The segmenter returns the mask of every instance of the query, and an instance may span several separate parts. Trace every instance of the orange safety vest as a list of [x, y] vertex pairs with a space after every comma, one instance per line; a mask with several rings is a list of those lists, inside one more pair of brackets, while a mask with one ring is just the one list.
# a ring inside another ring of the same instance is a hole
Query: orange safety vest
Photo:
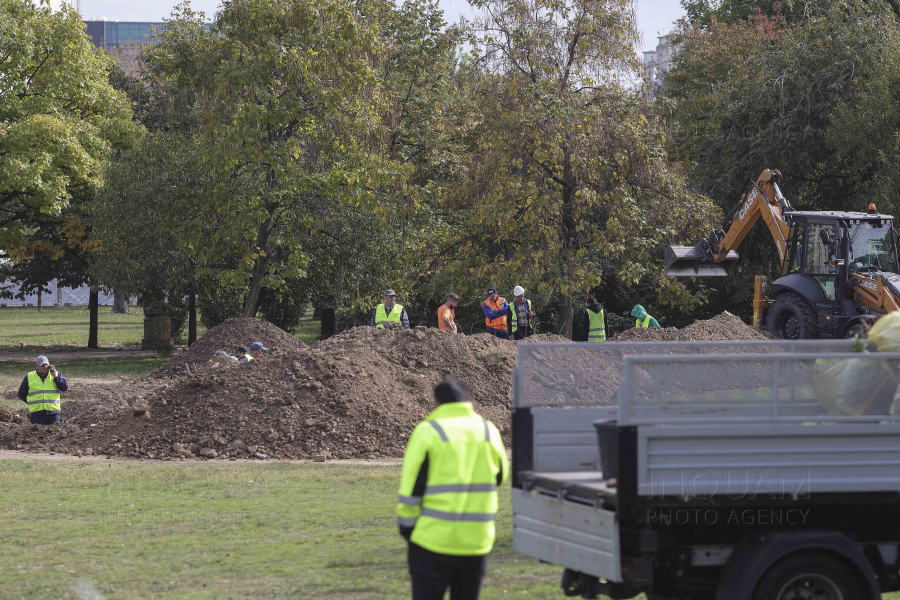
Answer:
[[[503, 316], [493, 319], [485, 317], [487, 327], [494, 329], [507, 329], [507, 316], [505, 313]], [[485, 300], [484, 304], [487, 304], [491, 311], [495, 313], [501, 310], [505, 301], [503, 297], [498, 297], [496, 303], [492, 302], [489, 298]]]
[[453, 326], [449, 326], [444, 323], [444, 318], [448, 310], [450, 314], [449, 319], [451, 325], [455, 323], [455, 312], [452, 308], [442, 305], [438, 310], [438, 321], [439, 329], [444, 330], [451, 330]]

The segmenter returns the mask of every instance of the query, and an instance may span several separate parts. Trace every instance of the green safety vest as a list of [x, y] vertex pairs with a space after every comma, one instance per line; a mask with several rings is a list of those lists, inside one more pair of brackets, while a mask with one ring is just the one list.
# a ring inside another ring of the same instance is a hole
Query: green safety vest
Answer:
[[587, 339], [588, 342], [602, 342], [606, 340], [606, 335], [604, 315], [604, 311], [602, 310], [598, 313], [596, 313], [590, 309], [587, 309], [587, 313], [589, 317], [589, 329]]
[[386, 312], [385, 305], [382, 303], [377, 306], [376, 311], [375, 323], [377, 328], [384, 329], [387, 322], [394, 322], [400, 324], [403, 310], [403, 306], [395, 303], [394, 307], [389, 316]]
[[[507, 455], [498, 430], [494, 424], [476, 413], [470, 402], [452, 402], [438, 406], [413, 431], [406, 449], [396, 512], [401, 527], [413, 527], [410, 541], [435, 553], [462, 556], [480, 556], [491, 552], [495, 539], [495, 520], [498, 507], [498, 474], [505, 482], [509, 473]], [[428, 460], [427, 477], [422, 495], [414, 495], [421, 465]]]
[[647, 314], [644, 319], [642, 323], [640, 319], [636, 319], [636, 327], [641, 328], [648, 328], [650, 323], [651, 315]]
[[[510, 305], [511, 311], [511, 330], [514, 334], [517, 331], [518, 327], [517, 321], [516, 304], [514, 300]], [[531, 301], [526, 299], [526, 306], [528, 311], [532, 311], [532, 305]], [[529, 326], [531, 322], [529, 318]]]
[[43, 411], [60, 411], [60, 393], [54, 379], [48, 374], [46, 378], [42, 381], [36, 370], [28, 373], [28, 399], [27, 404], [30, 412]]

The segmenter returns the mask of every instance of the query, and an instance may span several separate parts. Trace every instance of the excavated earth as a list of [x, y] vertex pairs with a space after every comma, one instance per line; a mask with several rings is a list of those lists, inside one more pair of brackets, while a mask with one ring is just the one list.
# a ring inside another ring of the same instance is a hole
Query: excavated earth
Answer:
[[[477, 410], [498, 425], [508, 444], [512, 370], [516, 363], [518, 343], [480, 334], [469, 336], [448, 334], [434, 328], [417, 327], [413, 329], [357, 327], [310, 346], [265, 321], [234, 318], [207, 332], [201, 339], [148, 376], [113, 383], [75, 385], [63, 395], [63, 424], [52, 427], [30, 425], [24, 408], [17, 413], [0, 408], [0, 447], [25, 451], [174, 460], [189, 457], [216, 458], [366, 458], [401, 457], [412, 428], [432, 410], [431, 388], [439, 379], [450, 376], [464, 384]], [[537, 393], [566, 396], [566, 382], [556, 381], [572, 369], [562, 369], [559, 360], [571, 362], [573, 358], [564, 354], [554, 362], [552, 346], [533, 346], [523, 384]], [[718, 326], [729, 339], [754, 339], [759, 334], [728, 313], [685, 328], [694, 339], [717, 339], [712, 332]], [[607, 372], [615, 367], [611, 361], [598, 370], [597, 352], [585, 356], [579, 392], [596, 399], [596, 392], [584, 391], [600, 381], [603, 389], [618, 385]], [[214, 354], [218, 349], [229, 351], [255, 341], [262, 341], [270, 350], [257, 360], [243, 364]], [[568, 342], [558, 335], [542, 334], [528, 338], [528, 342]], [[680, 330], [643, 330], [640, 335], [673, 335]], [[14, 397], [15, 389], [3, 389], [3, 396]], [[630, 331], [616, 336], [615, 341], [634, 334]], [[540, 369], [543, 354], [551, 359]]]

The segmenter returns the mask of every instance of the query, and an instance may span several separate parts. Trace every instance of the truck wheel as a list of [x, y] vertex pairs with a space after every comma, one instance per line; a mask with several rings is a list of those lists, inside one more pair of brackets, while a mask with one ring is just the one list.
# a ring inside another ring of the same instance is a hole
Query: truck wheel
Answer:
[[794, 293], [784, 293], [776, 298], [768, 314], [767, 330], [771, 334], [782, 339], [817, 339], [819, 335], [817, 319], [814, 310], [806, 300]]
[[792, 555], [782, 560], [769, 569], [761, 579], [753, 596], [754, 600], [856, 600], [862, 597], [862, 591], [854, 574], [844, 563], [826, 554], [810, 552]]

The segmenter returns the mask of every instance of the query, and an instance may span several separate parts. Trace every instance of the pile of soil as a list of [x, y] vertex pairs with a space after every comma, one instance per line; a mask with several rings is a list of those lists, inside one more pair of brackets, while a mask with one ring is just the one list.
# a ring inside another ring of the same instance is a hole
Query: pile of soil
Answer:
[[155, 376], [185, 375], [190, 365], [203, 365], [220, 349], [231, 355], [239, 346], [249, 347], [254, 342], [262, 342], [270, 351], [295, 353], [307, 347], [305, 343], [269, 322], [253, 319], [236, 319], [227, 320], [206, 332], [203, 336], [181, 353], [171, 359], [154, 372]]
[[[239, 319], [227, 321], [147, 377], [109, 386], [82, 386], [74, 401], [68, 392], [63, 407], [64, 423], [58, 427], [33, 427], [22, 421], [0, 424], [0, 442], [15, 449], [165, 459], [195, 456], [210, 458], [309, 458], [319, 456], [338, 458], [401, 457], [411, 430], [433, 409], [431, 391], [435, 382], [449, 375], [465, 385], [477, 410], [499, 426], [508, 444], [511, 373], [517, 357], [517, 343], [482, 334], [472, 336], [454, 335], [423, 326], [411, 330], [356, 327], [310, 347], [266, 322]], [[250, 342], [261, 341], [271, 349], [256, 361], [242, 364], [214, 354], [216, 350]], [[528, 340], [533, 342], [566, 341], [563, 337], [545, 334]], [[95, 393], [96, 403], [86, 400], [85, 393]]]
[[[364, 458], [401, 457], [411, 430], [434, 408], [431, 393], [434, 383], [449, 375], [465, 385], [477, 411], [495, 422], [508, 444], [512, 370], [518, 358], [518, 343], [483, 334], [463, 336], [419, 326], [413, 329], [356, 327], [309, 346], [271, 324], [253, 319], [232, 319], [207, 332], [199, 341], [146, 377], [109, 384], [77, 385], [64, 395], [62, 426], [55, 427], [30, 426], [25, 411], [0, 415], [0, 445], [19, 450], [174, 460], [187, 457], [222, 458]], [[586, 403], [615, 402], [615, 391], [621, 379], [622, 350], [603, 344], [577, 352], [557, 346], [528, 345], [525, 391], [567, 405], [581, 398]], [[634, 330], [617, 335], [612, 341], [746, 339], [769, 339], [727, 312], [713, 319], [696, 323], [684, 329]], [[258, 359], [244, 364], [214, 354], [217, 349], [229, 350], [259, 340], [271, 349]], [[527, 342], [568, 342], [560, 336], [546, 334], [530, 337]]]
[[765, 332], [761, 331], [748, 325], [735, 315], [726, 311], [708, 320], [699, 320], [681, 329], [671, 327], [659, 329], [632, 328], [624, 331], [612, 337], [609, 341], [620, 342], [668, 341], [677, 342], [704, 341], [768, 341], [776, 338]]

